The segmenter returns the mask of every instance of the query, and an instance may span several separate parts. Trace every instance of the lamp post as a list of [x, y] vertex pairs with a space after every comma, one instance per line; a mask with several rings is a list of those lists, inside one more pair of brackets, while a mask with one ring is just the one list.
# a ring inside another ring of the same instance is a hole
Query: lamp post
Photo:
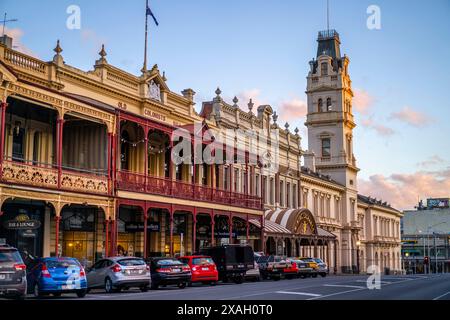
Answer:
[[360, 274], [360, 263], [359, 250], [361, 243], [359, 240], [356, 242], [357, 252], [356, 251], [357, 255], [357, 258], [356, 256], [357, 264], [357, 274]]
[[[434, 227], [448, 223], [445, 221], [438, 223], [431, 226], [428, 226], [427, 233], [427, 237], [428, 253], [428, 257], [430, 257], [430, 247], [429, 242], [430, 231], [433, 230]], [[433, 232], [434, 242], [435, 260], [435, 273], [437, 273], [437, 255], [436, 236], [434, 230]], [[428, 267], [428, 273], [430, 273], [430, 267]]]

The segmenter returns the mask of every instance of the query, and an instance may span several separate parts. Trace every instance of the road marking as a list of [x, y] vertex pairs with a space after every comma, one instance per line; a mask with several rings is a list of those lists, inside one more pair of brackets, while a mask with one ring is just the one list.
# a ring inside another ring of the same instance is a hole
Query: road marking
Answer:
[[321, 294], [317, 294], [301, 292], [282, 291], [276, 291], [275, 293], [283, 294], [300, 295], [315, 297], [319, 297], [323, 296]]
[[[382, 284], [390, 284], [393, 282], [385, 281], [378, 281]], [[363, 283], [367, 283], [367, 280], [357, 280], [354, 282]]]
[[359, 286], [347, 285], [331, 284], [325, 284], [322, 286], [331, 287], [337, 287], [352, 288], [359, 289], [363, 289], [366, 287]]
[[443, 297], [449, 294], [450, 294], [450, 291], [433, 299], [434, 300], [438, 300]]

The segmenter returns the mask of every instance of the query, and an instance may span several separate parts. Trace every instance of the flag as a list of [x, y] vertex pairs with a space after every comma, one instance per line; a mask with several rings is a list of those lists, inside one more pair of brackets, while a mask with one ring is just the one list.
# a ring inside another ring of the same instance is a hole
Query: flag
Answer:
[[156, 18], [152, 12], [149, 6], [147, 6], [146, 14], [147, 16], [151, 16], [153, 19], [156, 25], [159, 26], [159, 24]]

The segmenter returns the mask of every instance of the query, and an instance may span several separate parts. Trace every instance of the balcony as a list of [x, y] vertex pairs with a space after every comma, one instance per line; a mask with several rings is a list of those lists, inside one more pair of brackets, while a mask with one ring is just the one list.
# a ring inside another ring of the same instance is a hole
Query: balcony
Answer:
[[93, 173], [73, 171], [68, 169], [62, 169], [61, 172], [53, 166], [48, 164], [30, 164], [5, 160], [2, 165], [1, 176], [0, 178], [2, 182], [29, 186], [33, 187], [53, 189], [68, 191], [90, 193], [103, 195], [107, 195], [109, 192], [107, 176], [98, 175]]
[[117, 187], [120, 190], [158, 195], [190, 200], [215, 203], [260, 210], [262, 210], [262, 201], [260, 197], [233, 192], [185, 182], [172, 180], [166, 178], [151, 176], [147, 176], [141, 174], [123, 171], [118, 171], [116, 179]]

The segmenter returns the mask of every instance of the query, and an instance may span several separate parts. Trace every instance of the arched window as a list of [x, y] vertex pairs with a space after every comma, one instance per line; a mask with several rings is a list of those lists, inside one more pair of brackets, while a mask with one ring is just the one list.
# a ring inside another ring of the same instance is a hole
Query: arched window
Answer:
[[128, 145], [130, 137], [127, 131], [126, 130], [122, 132], [121, 151], [121, 156], [120, 160], [121, 164], [121, 169], [124, 170], [129, 170], [129, 161], [128, 163], [129, 157], [129, 145]]
[[322, 76], [327, 76], [328, 74], [328, 63], [324, 62], [322, 63], [321, 64], [321, 72]]
[[327, 98], [327, 111], [331, 111], [331, 107], [332, 101], [331, 103], [331, 98]]
[[323, 101], [324, 100], [320, 99], [318, 101], [318, 112], [323, 112]]

